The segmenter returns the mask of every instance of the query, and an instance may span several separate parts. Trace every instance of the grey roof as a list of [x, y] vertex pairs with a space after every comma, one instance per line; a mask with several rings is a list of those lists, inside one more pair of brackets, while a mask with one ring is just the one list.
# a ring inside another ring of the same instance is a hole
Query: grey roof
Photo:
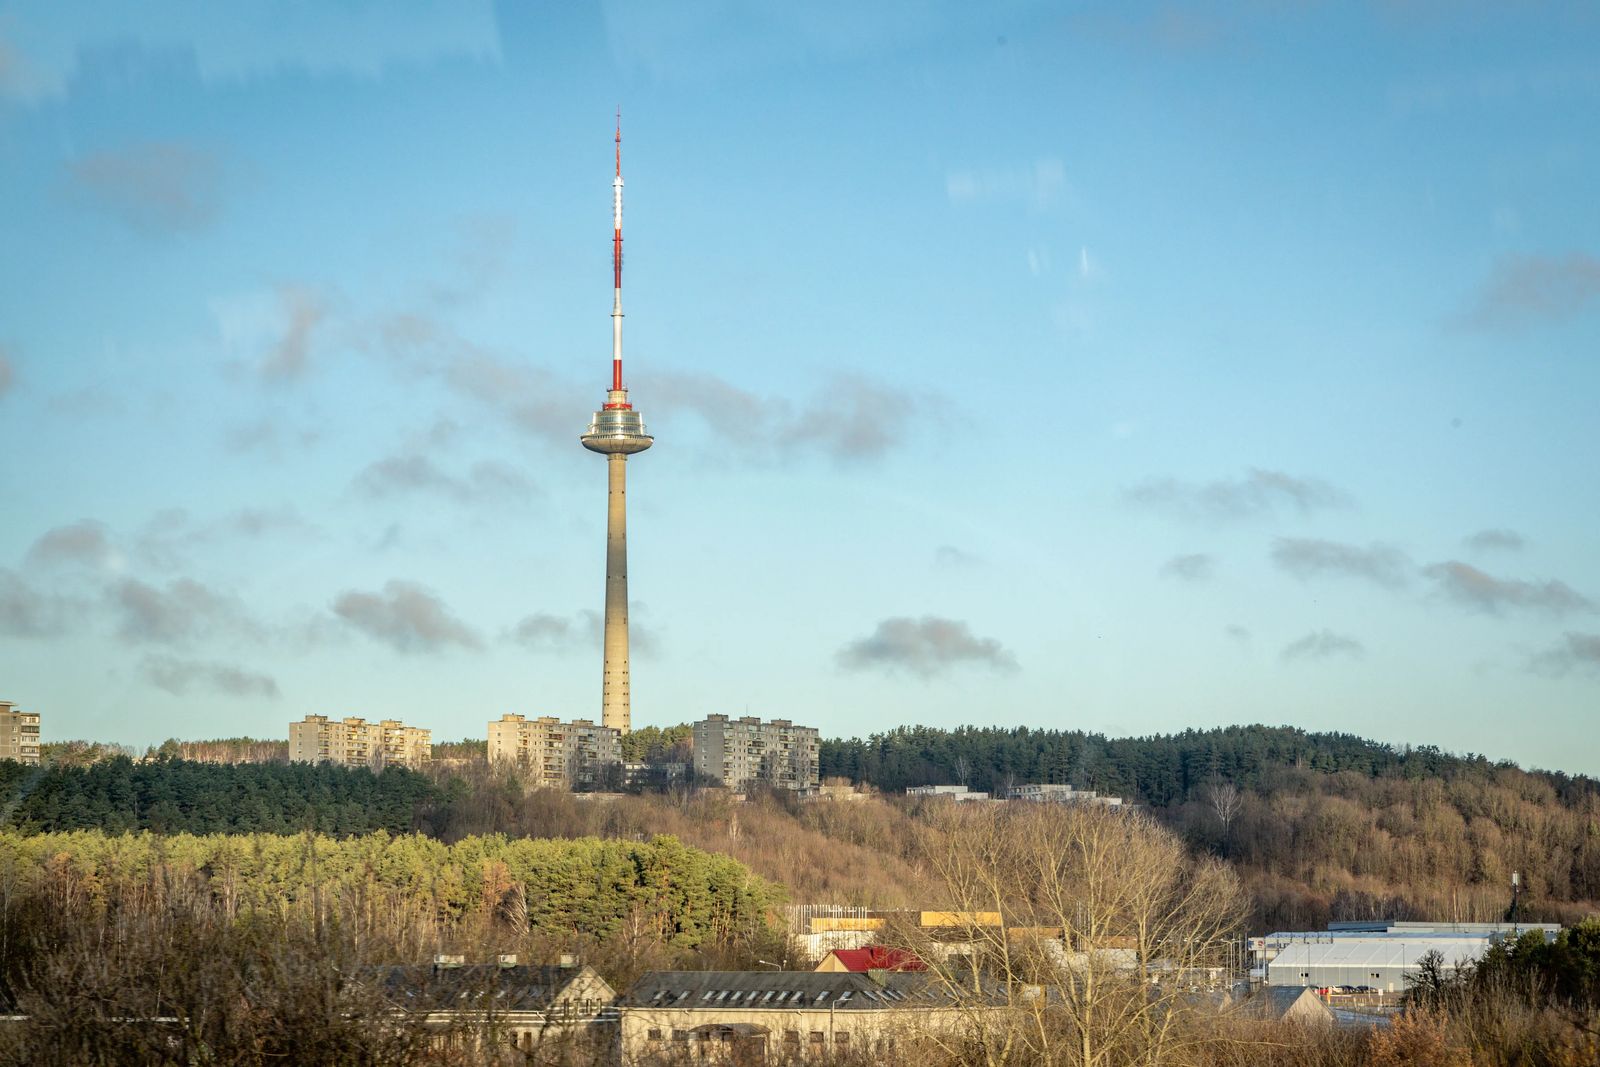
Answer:
[[793, 1010], [879, 1010], [899, 1008], [930, 1008], [952, 1003], [952, 997], [943, 986], [929, 980], [927, 974], [895, 972], [843, 973], [768, 970], [764, 971], [687, 971], [647, 973], [616, 1001], [618, 1006], [714, 1010], [719, 1008]]
[[550, 966], [503, 966], [488, 964], [442, 967], [423, 965], [380, 968], [380, 977], [387, 995], [396, 1005], [419, 1010], [456, 1009], [510, 1011], [544, 1011], [586, 968]]

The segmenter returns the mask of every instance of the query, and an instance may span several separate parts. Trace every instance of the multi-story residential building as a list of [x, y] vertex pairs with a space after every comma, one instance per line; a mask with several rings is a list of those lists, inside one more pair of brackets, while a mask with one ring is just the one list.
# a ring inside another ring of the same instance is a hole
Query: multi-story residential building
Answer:
[[687, 780], [688, 764], [684, 762], [627, 762], [622, 765], [622, 783], [626, 788], [648, 791], [665, 791], [684, 784]]
[[577, 719], [569, 723], [547, 716], [530, 720], [521, 715], [508, 713], [488, 725], [488, 757], [491, 764], [512, 764], [523, 772], [533, 786], [561, 789], [589, 789], [614, 784], [619, 777], [622, 758], [620, 730]]
[[704, 780], [718, 781], [730, 788], [744, 789], [755, 783], [763, 783], [779, 788], [800, 791], [813, 791], [819, 783], [818, 730], [780, 719], [764, 723], [756, 717], [744, 717], [734, 720], [724, 715], [712, 715], [693, 725], [694, 766], [697, 776]]
[[408, 726], [398, 720], [389, 719], [370, 724], [362, 717], [347, 717], [341, 720], [332, 720], [322, 715], [309, 715], [303, 720], [289, 725], [289, 758], [292, 762], [333, 763], [344, 766], [380, 768], [387, 765], [396, 765], [416, 769], [432, 760], [431, 730]]
[[0, 701], [0, 760], [13, 760], [25, 764], [37, 765], [40, 761], [40, 714], [21, 711], [13, 702]]

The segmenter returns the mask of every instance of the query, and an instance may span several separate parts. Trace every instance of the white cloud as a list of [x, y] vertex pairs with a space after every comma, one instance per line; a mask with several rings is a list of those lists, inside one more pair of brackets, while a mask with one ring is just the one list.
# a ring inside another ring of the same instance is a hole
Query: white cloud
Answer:
[[1068, 191], [1065, 166], [1058, 158], [1043, 158], [1028, 166], [1006, 169], [962, 170], [947, 173], [945, 182], [947, 197], [953, 205], [992, 201], [1023, 203], [1035, 209], [1041, 209], [1057, 201]]
[[9, 40], [0, 43], [0, 93], [35, 101], [64, 94], [87, 58], [110, 45], [187, 59], [203, 82], [226, 83], [290, 73], [378, 78], [397, 70], [451, 58], [497, 63], [501, 51], [493, 0], [456, 0], [448, 4], [414, 0], [356, 0], [335, 4], [286, 3], [279, 0], [237, 0], [223, 5], [183, 0], [143, 0], [138, 4], [100, 3], [93, 0], [54, 0], [46, 4], [11, 8], [5, 27]]

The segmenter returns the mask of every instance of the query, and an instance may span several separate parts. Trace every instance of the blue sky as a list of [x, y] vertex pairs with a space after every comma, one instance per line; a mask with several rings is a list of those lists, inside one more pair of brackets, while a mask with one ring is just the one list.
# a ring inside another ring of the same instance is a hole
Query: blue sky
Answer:
[[0, 696], [46, 714], [48, 735], [151, 744], [169, 736], [280, 735], [304, 713], [401, 717], [447, 738], [477, 735], [502, 712], [598, 717], [605, 465], [576, 441], [608, 382], [611, 119], [623, 107], [628, 385], [658, 443], [629, 469], [634, 723], [676, 724], [714, 711], [788, 717], [846, 736], [912, 723], [1032, 725], [1140, 734], [1239, 722], [1288, 723], [1600, 773], [1600, 481], [1593, 473], [1600, 374], [1600, 18], [1591, 4], [665, 4], [0, 4], [0, 408], [10, 439], [0, 471]]

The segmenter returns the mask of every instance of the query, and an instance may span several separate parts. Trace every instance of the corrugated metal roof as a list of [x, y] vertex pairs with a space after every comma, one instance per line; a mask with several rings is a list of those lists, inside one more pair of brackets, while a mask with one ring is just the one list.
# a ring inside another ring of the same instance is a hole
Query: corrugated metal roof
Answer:
[[1479, 959], [1491, 944], [1487, 936], [1471, 936], [1400, 938], [1374, 935], [1366, 937], [1345, 937], [1323, 942], [1293, 942], [1284, 946], [1269, 965], [1274, 971], [1285, 968], [1303, 970], [1320, 967], [1414, 967], [1419, 959], [1428, 951], [1439, 951], [1448, 966]]
[[491, 1005], [497, 1010], [516, 1011], [544, 1011], [578, 977], [587, 973], [598, 980], [599, 986], [608, 993], [610, 988], [588, 969], [551, 966], [499, 966], [491, 964], [441, 967], [425, 966], [395, 966], [380, 969], [380, 977], [390, 998], [398, 1004], [413, 1008], [463, 1008]]
[[905, 1007], [927, 1008], [950, 1003], [951, 996], [941, 985], [930, 982], [925, 974], [880, 972], [873, 975], [846, 972], [784, 971], [648, 972], [618, 1000], [618, 1007], [775, 1009], [870, 1010]]

